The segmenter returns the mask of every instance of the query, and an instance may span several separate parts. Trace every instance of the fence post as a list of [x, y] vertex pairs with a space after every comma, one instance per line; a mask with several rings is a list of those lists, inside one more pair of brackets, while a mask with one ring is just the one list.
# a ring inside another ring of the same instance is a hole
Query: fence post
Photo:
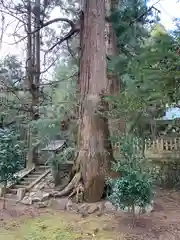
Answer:
[[177, 138], [174, 138], [174, 150], [177, 150], [178, 149], [177, 144]]
[[163, 152], [164, 146], [164, 139], [162, 137], [160, 140], [160, 146], [161, 152]]
[[26, 160], [26, 168], [31, 169], [34, 167], [33, 156], [32, 141], [32, 134], [30, 125], [28, 125], [27, 134], [27, 142], [28, 148]]

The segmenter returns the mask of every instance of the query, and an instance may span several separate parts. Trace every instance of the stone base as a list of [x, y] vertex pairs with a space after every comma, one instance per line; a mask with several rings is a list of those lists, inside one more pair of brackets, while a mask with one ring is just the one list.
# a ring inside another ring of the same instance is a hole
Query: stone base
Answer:
[[0, 189], [0, 197], [3, 197], [6, 192], [6, 188], [3, 186], [1, 186]]
[[17, 191], [17, 200], [20, 201], [24, 198], [26, 191], [26, 189], [24, 188], [19, 188]]

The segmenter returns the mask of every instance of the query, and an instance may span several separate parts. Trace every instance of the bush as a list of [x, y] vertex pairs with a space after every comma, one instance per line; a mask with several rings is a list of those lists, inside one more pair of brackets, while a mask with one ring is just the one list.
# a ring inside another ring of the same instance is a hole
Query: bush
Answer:
[[0, 181], [2, 185], [3, 183], [4, 188], [6, 188], [8, 182], [12, 182], [16, 180], [17, 178], [18, 177], [14, 174], [17, 172], [22, 169], [23, 165], [22, 157], [22, 149], [19, 142], [18, 141], [18, 135], [16, 134], [12, 131], [8, 129], [5, 129], [0, 131]]
[[116, 172], [120, 172], [121, 177], [115, 180], [110, 179], [109, 182], [112, 188], [112, 192], [109, 198], [112, 203], [118, 207], [122, 209], [126, 208], [131, 209], [133, 216], [133, 224], [135, 219], [135, 207], [144, 208], [151, 202], [153, 193], [152, 190], [153, 183], [148, 166], [146, 160], [141, 153], [138, 139], [130, 136], [127, 136], [120, 139], [120, 148], [121, 158], [115, 163], [113, 168]]
[[157, 185], [163, 188], [171, 189], [175, 188], [179, 189], [180, 187], [180, 164], [179, 159], [174, 159], [176, 160], [169, 159], [165, 160], [159, 159], [161, 160], [153, 160], [152, 164], [153, 164], [154, 173], [154, 177]]
[[[138, 207], [143, 208], [145, 207], [150, 203], [152, 195], [151, 188], [152, 190], [152, 183], [151, 179], [147, 178], [146, 174], [139, 174], [139, 172], [131, 170], [133, 171], [131, 173], [130, 171], [127, 175], [120, 178], [116, 180], [113, 186], [113, 191], [111, 195], [110, 196], [110, 200], [118, 207], [122, 209], [124, 209], [127, 207], [133, 209], [131, 210], [135, 209], [135, 206], [140, 206]], [[133, 214], [135, 213], [134, 211]]]

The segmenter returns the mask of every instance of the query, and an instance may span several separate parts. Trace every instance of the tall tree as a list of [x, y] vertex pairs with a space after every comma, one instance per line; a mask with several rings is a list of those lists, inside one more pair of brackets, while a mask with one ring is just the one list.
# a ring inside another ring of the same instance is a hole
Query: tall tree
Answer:
[[[117, 42], [115, 29], [113, 27], [111, 20], [111, 15], [115, 12], [118, 7], [119, 0], [107, 0], [105, 1], [106, 13], [106, 19], [107, 19], [105, 28], [106, 44], [106, 53], [108, 57], [109, 62], [114, 61], [114, 59], [118, 57], [119, 53], [117, 46]], [[120, 87], [120, 81], [119, 77], [117, 73], [114, 69], [111, 69], [107, 68], [107, 74], [109, 85], [109, 94], [111, 95], [115, 95], [119, 93]], [[120, 128], [119, 120], [112, 121], [112, 119], [109, 119], [109, 127], [111, 135], [113, 135], [113, 132], [117, 132], [118, 129], [124, 130], [122, 126]]]
[[104, 118], [100, 112], [107, 110], [107, 105], [103, 100], [103, 95], [108, 91], [108, 80], [106, 74], [106, 57], [104, 33], [105, 25], [105, 4], [104, 0], [93, 0], [89, 1], [85, 1], [84, 11], [83, 48], [80, 65], [80, 82], [81, 100], [80, 115], [79, 136], [80, 134], [79, 143], [79, 155], [77, 161], [81, 175], [85, 190], [84, 195], [85, 200], [92, 202], [100, 200], [103, 194], [105, 177], [109, 169], [112, 155], [111, 147], [109, 140], [108, 121]]

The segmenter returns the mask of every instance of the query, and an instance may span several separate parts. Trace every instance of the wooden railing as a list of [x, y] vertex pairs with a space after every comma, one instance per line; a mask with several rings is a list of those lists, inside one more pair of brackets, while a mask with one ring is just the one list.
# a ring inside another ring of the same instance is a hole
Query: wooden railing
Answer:
[[[160, 137], [160, 138], [148, 140], [145, 141], [145, 146], [144, 153], [147, 158], [152, 159], [180, 159], [180, 137]], [[115, 154], [119, 154], [120, 150], [119, 149], [119, 144], [117, 143], [113, 145], [113, 150]]]
[[180, 159], [180, 137], [163, 137], [153, 140], [146, 140], [145, 147], [145, 155], [148, 159], [152, 159], [161, 160], [159, 159], [167, 160], [171, 160]]
[[167, 137], [161, 137], [163, 138], [158, 138], [154, 140], [146, 140], [145, 147], [145, 152], [148, 151], [150, 151], [158, 153], [167, 152], [180, 151], [180, 137], [173, 137], [175, 138]]

